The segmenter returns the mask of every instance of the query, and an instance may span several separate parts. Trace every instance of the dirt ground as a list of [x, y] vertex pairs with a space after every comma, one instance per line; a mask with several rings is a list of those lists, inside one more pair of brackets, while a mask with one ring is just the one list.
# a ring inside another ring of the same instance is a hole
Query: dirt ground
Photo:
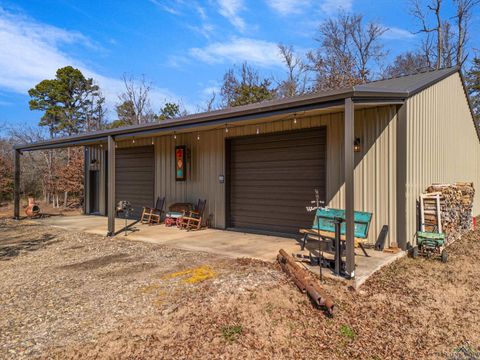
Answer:
[[[60, 216], [77, 215], [82, 213], [82, 208], [79, 206], [68, 208], [61, 207], [55, 208], [50, 204], [48, 204], [42, 201], [35, 202], [38, 204], [41, 210], [42, 216]], [[0, 218], [4, 218], [13, 217], [13, 202], [0, 202]], [[20, 218], [26, 218], [25, 212], [28, 202], [26, 199], [22, 199], [20, 206]]]
[[171, 359], [310, 359], [314, 358], [337, 359], [479, 359], [480, 337], [480, 232], [472, 232], [451, 246], [449, 263], [445, 264], [432, 260], [403, 258], [374, 276], [357, 293], [336, 282], [325, 283], [325, 289], [335, 299], [336, 311], [334, 317], [328, 317], [312, 305], [278, 269], [276, 265], [248, 259], [228, 259], [203, 253], [176, 250], [157, 245], [125, 240], [115, 240], [43, 226], [26, 220], [19, 222], [3, 219], [0, 225], [0, 358], [22, 358]]

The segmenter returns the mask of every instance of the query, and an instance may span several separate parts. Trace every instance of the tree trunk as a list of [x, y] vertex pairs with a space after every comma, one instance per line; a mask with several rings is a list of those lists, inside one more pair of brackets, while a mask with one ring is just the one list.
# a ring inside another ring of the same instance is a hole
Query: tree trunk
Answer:
[[440, 12], [441, 4], [441, 0], [437, 0], [437, 5], [435, 11], [437, 22], [437, 59], [436, 70], [440, 69], [442, 64], [441, 59], [442, 61], [443, 45], [442, 23]]
[[64, 197], [64, 205], [63, 203], [64, 208], [67, 208], [68, 192], [66, 191], [65, 190]]

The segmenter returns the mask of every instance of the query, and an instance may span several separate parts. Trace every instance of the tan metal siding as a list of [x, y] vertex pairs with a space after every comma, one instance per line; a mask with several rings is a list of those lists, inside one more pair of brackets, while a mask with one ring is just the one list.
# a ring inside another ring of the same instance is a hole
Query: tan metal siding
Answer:
[[[324, 126], [327, 126], [327, 195], [328, 207], [344, 208], [343, 151], [344, 117], [343, 112], [304, 117], [297, 116], [297, 125], [291, 119], [261, 124], [230, 128], [227, 134], [224, 129], [209, 130], [196, 133], [177, 134], [176, 141], [171, 135], [158, 137], [122, 141], [118, 143], [118, 148], [151, 145], [153, 140], [155, 147], [155, 196], [166, 196], [167, 206], [175, 202], [195, 202], [200, 198], [208, 199], [206, 212], [209, 216], [212, 226], [219, 228], [225, 228], [225, 184], [219, 183], [218, 176], [225, 175], [225, 138], [256, 134], [257, 128], [261, 134]], [[396, 161], [397, 131], [397, 106], [392, 105], [359, 110], [355, 111], [355, 136], [362, 139], [362, 152], [355, 154], [355, 209], [374, 213], [368, 241], [373, 243], [384, 224], [389, 225], [388, 242], [395, 242], [397, 218], [396, 209], [397, 200], [396, 185], [397, 165]], [[191, 150], [192, 161], [186, 182], [176, 182], [174, 174], [174, 145], [187, 145]]]
[[[480, 158], [480, 144], [475, 130], [460, 76], [456, 73], [407, 100], [406, 107], [406, 117], [407, 121], [406, 132], [406, 231], [407, 241], [413, 242], [417, 221], [416, 201], [425, 188], [432, 183], [447, 183], [467, 181], [472, 181], [477, 188], [480, 184], [479, 162]], [[478, 215], [480, 211], [478, 196], [474, 202], [474, 215]]]
[[[397, 203], [396, 181], [397, 175], [397, 110], [396, 106], [381, 107], [359, 110], [355, 112], [355, 137], [360, 137], [362, 144], [362, 151], [355, 154], [354, 188], [355, 196], [355, 210], [372, 212], [373, 216], [368, 241], [374, 243], [383, 225], [389, 225], [387, 244], [396, 243], [397, 221], [397, 215], [396, 211]], [[331, 197], [329, 206], [337, 208], [343, 208], [345, 199], [344, 193], [343, 170], [343, 113], [340, 120], [335, 121], [331, 126], [328, 148], [330, 155], [327, 162], [328, 192]]]

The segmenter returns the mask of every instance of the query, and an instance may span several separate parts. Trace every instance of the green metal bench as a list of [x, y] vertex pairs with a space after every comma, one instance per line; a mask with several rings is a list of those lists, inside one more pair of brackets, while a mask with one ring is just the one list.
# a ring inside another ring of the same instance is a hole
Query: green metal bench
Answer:
[[[317, 209], [312, 227], [311, 229], [300, 229], [300, 233], [303, 234], [302, 249], [304, 249], [309, 238], [313, 238], [317, 240], [325, 239], [334, 240], [335, 238], [335, 225], [336, 219], [341, 219], [342, 221], [340, 228], [340, 240], [345, 241], [346, 226], [345, 219], [345, 210], [328, 208], [330, 209]], [[359, 247], [367, 257], [369, 257], [363, 245], [367, 240], [372, 217], [372, 213], [366, 212], [354, 211], [354, 226], [355, 246]]]

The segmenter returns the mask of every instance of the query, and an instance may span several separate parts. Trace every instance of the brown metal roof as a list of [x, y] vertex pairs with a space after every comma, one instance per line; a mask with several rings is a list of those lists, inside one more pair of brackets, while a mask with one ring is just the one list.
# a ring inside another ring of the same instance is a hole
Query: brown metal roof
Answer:
[[391, 92], [404, 93], [409, 97], [455, 73], [459, 71], [459, 67], [452, 67], [439, 70], [421, 72], [411, 75], [376, 81], [371, 82], [364, 84], [358, 85], [354, 87], [356, 93], [364, 91], [369, 92], [380, 92], [378, 93]]
[[28, 144], [16, 145], [15, 149], [25, 151], [81, 145], [86, 145], [103, 141], [109, 136], [124, 136], [158, 132], [168, 130], [179, 130], [188, 128], [219, 124], [283, 114], [323, 108], [342, 104], [344, 99], [351, 98], [355, 101], [370, 101], [397, 102], [405, 99], [460, 70], [456, 67], [439, 70], [430, 71], [402, 77], [377, 81], [348, 88], [310, 94], [288, 98], [268, 101], [214, 111], [194, 114], [157, 123], [144, 124], [87, 133], [40, 142]]

